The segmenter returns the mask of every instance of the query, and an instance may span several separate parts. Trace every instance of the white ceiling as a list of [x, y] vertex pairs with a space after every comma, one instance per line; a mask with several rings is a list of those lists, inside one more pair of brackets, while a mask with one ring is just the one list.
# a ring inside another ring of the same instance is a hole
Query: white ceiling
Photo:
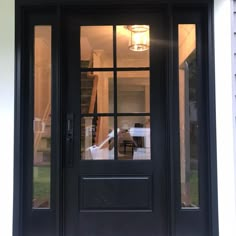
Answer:
[[[81, 60], [90, 60], [92, 51], [97, 50], [102, 51], [107, 61], [113, 61], [113, 26], [81, 26], [81, 42], [77, 42], [81, 44]], [[149, 67], [149, 50], [142, 52], [134, 52], [129, 49], [130, 32], [127, 27], [122, 25], [116, 27], [117, 35], [117, 62], [118, 66], [125, 67], [130, 66], [132, 67], [145, 66]], [[36, 39], [45, 42], [42, 44], [50, 46], [51, 44], [51, 26], [36, 26], [35, 35]], [[184, 42], [189, 41], [190, 35], [196, 25], [190, 24], [180, 24], [179, 27], [179, 49]], [[121, 78], [148, 78], [149, 74], [144, 71], [142, 72], [122, 72], [126, 75], [120, 75]], [[43, 57], [42, 46], [40, 50], [42, 55], [41, 59], [45, 58], [46, 55]]]
[[[104, 54], [108, 59], [112, 60], [113, 56], [113, 26], [81, 26], [81, 58], [83, 60], [89, 59], [91, 56], [91, 50], [103, 50]], [[126, 26], [116, 26], [117, 36], [117, 63], [121, 66], [127, 66], [127, 63], [136, 60], [135, 64], [138, 66], [141, 64], [143, 66], [148, 66], [148, 62], [149, 52], [148, 50], [143, 52], [136, 52], [132, 51], [128, 48], [131, 35], [130, 31], [128, 30]], [[124, 58], [126, 62], [121, 62]]]
[[[109, 57], [113, 55], [113, 37], [112, 26], [81, 26], [81, 49], [82, 47], [81, 56], [82, 60], [90, 59], [92, 49], [93, 50], [103, 50], [105, 54]], [[145, 59], [149, 56], [149, 51], [139, 52], [134, 52], [128, 49], [130, 37], [130, 32], [126, 26], [117, 26], [116, 31], [117, 29], [117, 54], [118, 58], [123, 59], [121, 58], [126, 58], [126, 60], [140, 60]], [[44, 40], [46, 44], [50, 47], [51, 43], [51, 26], [35, 26], [35, 37]], [[186, 39], [195, 26], [194, 24], [180, 24], [179, 27], [179, 48], [183, 44]]]

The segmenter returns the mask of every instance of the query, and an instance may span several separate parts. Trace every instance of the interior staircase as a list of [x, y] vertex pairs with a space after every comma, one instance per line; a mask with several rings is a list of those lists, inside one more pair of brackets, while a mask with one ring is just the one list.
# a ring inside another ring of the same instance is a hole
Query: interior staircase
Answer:
[[98, 80], [97, 76], [89, 72], [82, 72], [81, 75], [81, 113], [84, 114], [93, 113], [94, 111], [96, 99], [96, 95], [97, 85]]
[[[34, 149], [35, 150], [34, 155], [34, 166], [50, 166], [51, 150], [51, 114], [47, 114], [41, 122], [45, 125], [43, 129], [40, 133], [36, 134]], [[96, 106], [97, 87], [98, 83], [98, 76], [90, 72], [82, 72], [80, 80], [81, 82], [81, 90], [80, 94], [81, 98], [81, 114], [90, 114], [95, 112]], [[92, 133], [93, 137], [92, 143], [95, 144], [97, 143], [97, 138], [98, 136], [100, 119], [93, 118], [92, 123]], [[81, 121], [81, 154], [84, 153], [85, 127], [85, 121], [83, 118]], [[91, 67], [91, 63], [88, 61], [82, 61], [82, 67]], [[51, 110], [51, 106], [50, 108], [49, 110]]]
[[50, 195], [51, 177], [50, 179], [51, 173], [50, 169], [51, 161], [51, 114], [48, 114], [44, 120], [38, 119], [38, 129], [35, 133], [34, 152], [34, 157], [33, 180], [33, 195], [32, 204], [33, 208], [50, 208]]
[[40, 132], [36, 133], [36, 138], [34, 152], [34, 166], [48, 166], [50, 165], [51, 157], [51, 114], [49, 114], [46, 120], [43, 120], [41, 121], [42, 125], [42, 129]]
[[[49, 207], [49, 195], [47, 196], [50, 192], [50, 176], [51, 154], [51, 104], [48, 104], [45, 109], [44, 114], [42, 118], [36, 118], [34, 125], [34, 191], [33, 208], [44, 207]], [[98, 79], [97, 75], [90, 72], [82, 72], [80, 80], [81, 82], [81, 90], [80, 94], [81, 98], [81, 114], [90, 114], [95, 112], [96, 106], [97, 89]], [[100, 119], [91, 117], [92, 141], [92, 145], [96, 144], [99, 130]], [[84, 160], [85, 138], [85, 134], [86, 130], [85, 123], [85, 119], [81, 119], [81, 156]], [[86, 64], [89, 66], [89, 62], [83, 62]], [[39, 196], [43, 192], [43, 198]]]
[[[90, 114], [96, 112], [96, 100], [97, 94], [98, 76], [95, 74], [88, 72], [83, 72], [81, 75], [81, 113], [84, 114]], [[81, 155], [83, 160], [86, 157], [84, 156], [85, 150], [85, 134], [86, 130], [85, 126], [86, 126], [85, 122], [85, 118], [81, 120]], [[96, 144], [96, 138], [98, 134], [98, 121], [99, 119], [92, 117], [91, 123], [90, 132], [92, 132], [92, 144]]]

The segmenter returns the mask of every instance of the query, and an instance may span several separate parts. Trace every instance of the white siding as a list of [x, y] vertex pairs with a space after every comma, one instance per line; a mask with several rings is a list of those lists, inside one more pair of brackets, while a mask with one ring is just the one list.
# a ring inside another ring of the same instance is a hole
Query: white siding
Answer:
[[[233, 70], [232, 68], [233, 90], [233, 107], [234, 125], [234, 168], [235, 166], [234, 170], [235, 180], [236, 178], [236, 0], [233, 0], [231, 8], [232, 10], [232, 66]], [[236, 181], [235, 183], [235, 190], [236, 188]], [[236, 198], [235, 201], [236, 203]]]
[[233, 36], [232, 13], [235, 6], [235, 0], [214, 0], [214, 17], [215, 59], [215, 80], [216, 102], [216, 120], [217, 142], [217, 159], [218, 181], [218, 198], [219, 220], [219, 232], [220, 236], [236, 236], [236, 177], [235, 172], [236, 168], [235, 157], [235, 143], [234, 139], [235, 135], [234, 129], [235, 125], [235, 106], [236, 102], [235, 97], [236, 93], [235, 87], [235, 79], [233, 75], [234, 67], [234, 57]]
[[[235, 44], [236, 40], [236, 24], [234, 23], [234, 28], [233, 33], [234, 31], [233, 36], [233, 48], [234, 56], [236, 56], [235, 54], [236, 50], [236, 42]], [[234, 18], [233, 19], [234, 21], [233, 22], [236, 22], [236, 13], [233, 13]], [[236, 74], [236, 67], [234, 67], [234, 74]]]
[[[233, 0], [232, 13], [232, 50], [233, 48], [232, 52], [233, 60], [232, 64], [233, 70], [233, 87], [234, 101], [233, 105], [234, 109], [234, 113], [235, 121], [236, 121], [236, 0]], [[236, 141], [235, 143], [235, 149], [236, 147]], [[235, 135], [236, 133], [236, 129], [233, 130], [235, 130]], [[235, 128], [236, 128], [236, 123], [235, 124]]]
[[0, 215], [1, 222], [0, 223], [0, 236], [12, 236], [12, 218], [13, 186], [13, 138], [14, 116], [14, 0], [0, 0], [0, 202], [1, 206]]

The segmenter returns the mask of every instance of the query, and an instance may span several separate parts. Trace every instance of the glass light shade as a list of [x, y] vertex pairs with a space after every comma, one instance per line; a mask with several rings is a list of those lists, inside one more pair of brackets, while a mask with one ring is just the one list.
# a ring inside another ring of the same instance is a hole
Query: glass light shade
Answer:
[[145, 30], [147, 31], [139, 31], [135, 32], [131, 31], [131, 37], [129, 47], [130, 50], [135, 51], [142, 52], [140, 51], [145, 51], [149, 49], [149, 30]]
[[132, 32], [145, 32], [149, 30], [149, 26], [147, 25], [129, 25], [127, 26], [128, 30], [130, 30]]

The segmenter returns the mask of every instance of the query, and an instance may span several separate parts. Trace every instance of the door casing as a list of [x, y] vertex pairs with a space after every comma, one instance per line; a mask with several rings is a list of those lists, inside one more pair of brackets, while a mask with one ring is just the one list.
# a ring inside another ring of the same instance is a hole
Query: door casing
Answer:
[[[16, 5], [16, 86], [15, 95], [16, 99], [15, 106], [15, 168], [14, 172], [15, 176], [14, 183], [14, 224], [13, 228], [14, 236], [23, 235], [35, 235], [42, 233], [45, 235], [60, 235], [62, 231], [61, 225], [62, 219], [62, 194], [63, 190], [62, 185], [63, 179], [61, 175], [63, 169], [62, 162], [62, 149], [57, 143], [61, 144], [63, 134], [60, 128], [63, 124], [63, 116], [61, 108], [64, 108], [60, 98], [63, 91], [63, 83], [62, 79], [63, 75], [59, 70], [61, 63], [61, 50], [63, 50], [63, 46], [60, 41], [63, 13], [74, 7], [60, 3], [55, 3], [48, 7], [45, 0], [38, 1], [38, 6], [32, 5], [31, 1], [25, 0], [17, 0]], [[54, 121], [54, 139], [53, 143], [54, 151], [54, 156], [52, 166], [52, 180], [55, 184], [52, 188], [52, 209], [47, 211], [31, 211], [31, 194], [30, 181], [32, 164], [30, 160], [30, 127], [29, 127], [31, 116], [26, 114], [32, 114], [31, 105], [28, 97], [32, 96], [30, 89], [30, 77], [32, 75], [29, 68], [31, 51], [30, 48], [30, 27], [35, 24], [52, 24], [54, 27], [53, 52], [53, 63], [54, 61], [53, 77], [58, 79], [53, 82], [54, 93], [53, 100], [54, 111], [55, 116]], [[166, 70], [168, 74], [167, 102], [168, 116], [172, 117], [178, 114], [174, 105], [174, 100], [178, 97], [174, 88], [173, 78], [175, 72], [176, 52], [172, 47], [172, 40], [177, 40], [174, 37], [174, 26], [178, 23], [197, 21], [201, 28], [202, 33], [200, 37], [202, 51], [201, 55], [203, 64], [202, 73], [206, 81], [203, 85], [204, 95], [203, 102], [205, 102], [203, 109], [206, 113], [205, 117], [206, 137], [202, 137], [206, 140], [207, 154], [207, 164], [204, 168], [204, 176], [207, 180], [208, 191], [207, 196], [209, 227], [210, 235], [218, 236], [217, 203], [216, 146], [215, 138], [214, 79], [213, 32], [212, 9], [212, 1], [201, 1], [205, 4], [196, 1], [186, 4], [175, 3], [171, 4], [159, 4], [154, 1], [150, 1], [149, 8], [164, 9], [166, 13], [169, 29], [167, 32], [169, 40], [168, 44], [169, 48], [165, 60], [168, 61]], [[185, 212], [180, 211], [176, 205], [178, 200], [179, 192], [176, 180], [178, 180], [178, 165], [175, 152], [177, 148], [175, 139], [178, 135], [174, 131], [177, 124], [171, 118], [168, 123], [170, 137], [169, 141], [171, 175], [170, 176], [170, 223], [169, 227], [170, 235], [185, 235], [189, 229], [184, 227], [189, 226], [188, 219], [188, 215], [184, 216]], [[101, 8], [113, 6], [109, 4], [87, 3], [88, 8], [92, 6]], [[118, 4], [117, 9], [128, 9], [134, 6], [128, 2], [124, 4]], [[74, 6], [85, 5], [87, 4], [81, 1], [74, 4]], [[139, 10], [146, 6], [137, 1]], [[177, 222], [177, 227], [175, 227], [175, 222]]]

